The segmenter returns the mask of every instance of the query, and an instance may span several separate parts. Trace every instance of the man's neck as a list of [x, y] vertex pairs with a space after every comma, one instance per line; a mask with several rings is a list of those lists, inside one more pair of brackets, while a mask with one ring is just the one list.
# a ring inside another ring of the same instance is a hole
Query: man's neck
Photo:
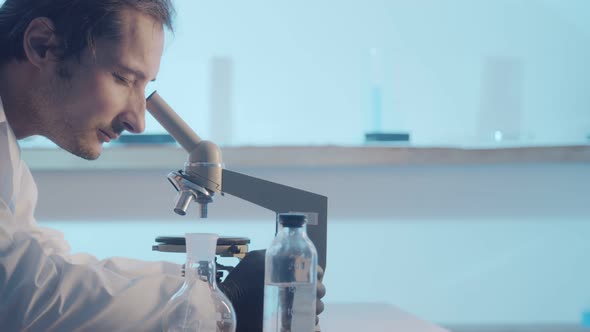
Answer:
[[37, 134], [33, 125], [35, 121], [31, 121], [29, 93], [31, 88], [28, 84], [28, 79], [30, 76], [29, 69], [25, 63], [14, 60], [10, 60], [0, 66], [0, 93], [6, 118], [12, 129], [17, 139], [20, 139]]

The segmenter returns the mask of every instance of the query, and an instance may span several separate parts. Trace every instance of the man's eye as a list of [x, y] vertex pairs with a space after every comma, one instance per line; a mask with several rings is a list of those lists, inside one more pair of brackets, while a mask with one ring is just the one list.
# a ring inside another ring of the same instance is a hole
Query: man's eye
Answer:
[[131, 81], [119, 74], [115, 72], [112, 72], [113, 75], [118, 81], [127, 85], [130, 85]]

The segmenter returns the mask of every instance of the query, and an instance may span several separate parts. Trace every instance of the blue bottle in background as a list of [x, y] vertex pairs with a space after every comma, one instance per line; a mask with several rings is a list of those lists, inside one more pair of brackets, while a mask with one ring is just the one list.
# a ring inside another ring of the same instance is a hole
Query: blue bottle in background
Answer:
[[586, 328], [590, 328], [590, 310], [586, 310], [582, 312], [582, 321], [581, 323], [582, 327]]

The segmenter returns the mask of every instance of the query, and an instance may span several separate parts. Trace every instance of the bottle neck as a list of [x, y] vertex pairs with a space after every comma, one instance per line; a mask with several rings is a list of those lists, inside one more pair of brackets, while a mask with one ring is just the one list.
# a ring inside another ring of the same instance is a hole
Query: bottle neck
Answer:
[[281, 224], [279, 224], [279, 229], [277, 234], [279, 234], [283, 236], [307, 236], [306, 228], [305, 224], [300, 227], [286, 227]]
[[200, 260], [196, 261], [188, 258], [185, 268], [185, 277], [186, 281], [207, 283], [214, 288], [216, 287], [216, 263], [212, 260]]

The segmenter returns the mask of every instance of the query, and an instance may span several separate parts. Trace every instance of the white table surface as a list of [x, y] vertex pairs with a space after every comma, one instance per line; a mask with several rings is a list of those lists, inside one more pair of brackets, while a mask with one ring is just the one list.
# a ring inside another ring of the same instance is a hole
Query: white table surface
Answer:
[[320, 316], [320, 324], [322, 332], [411, 332], [449, 332], [449, 331], [426, 321], [420, 319], [400, 309], [393, 305], [384, 303], [326, 303], [325, 310]]

